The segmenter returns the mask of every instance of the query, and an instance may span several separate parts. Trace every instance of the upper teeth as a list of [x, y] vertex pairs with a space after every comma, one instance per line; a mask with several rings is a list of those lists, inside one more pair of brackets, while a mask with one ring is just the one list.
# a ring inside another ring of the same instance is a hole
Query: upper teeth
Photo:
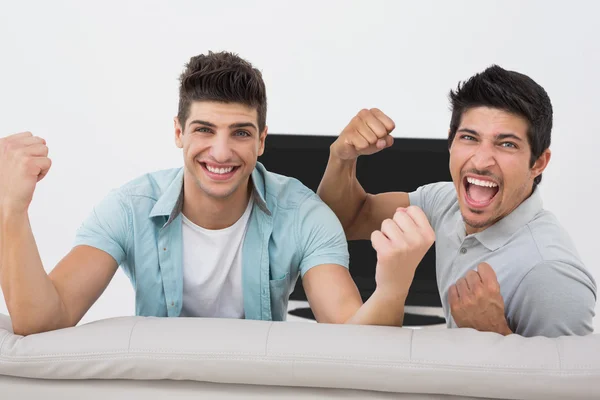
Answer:
[[468, 184], [469, 183], [475, 185], [486, 187], [495, 187], [499, 186], [495, 183], [490, 181], [481, 180], [470, 177], [467, 177]]
[[233, 167], [223, 168], [216, 168], [206, 165], [207, 170], [208, 170], [213, 173], [222, 174], [228, 173], [232, 171], [233, 169]]

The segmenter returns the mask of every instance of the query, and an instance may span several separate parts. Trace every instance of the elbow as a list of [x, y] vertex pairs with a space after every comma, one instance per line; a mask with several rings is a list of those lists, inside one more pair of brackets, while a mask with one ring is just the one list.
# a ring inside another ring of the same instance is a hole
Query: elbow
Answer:
[[21, 321], [18, 319], [11, 319], [13, 332], [15, 335], [26, 336], [47, 332], [68, 327], [67, 325], [43, 323], [39, 322], [27, 321]]
[[17, 318], [11, 318], [13, 333], [20, 336], [27, 336], [31, 335], [45, 332], [50, 329], [44, 329], [40, 326], [36, 326], [35, 324], [28, 323]]
[[8, 309], [11, 320], [13, 333], [16, 335], [25, 336], [42, 333], [73, 326], [64, 316], [53, 314], [42, 314], [34, 310], [13, 307]]

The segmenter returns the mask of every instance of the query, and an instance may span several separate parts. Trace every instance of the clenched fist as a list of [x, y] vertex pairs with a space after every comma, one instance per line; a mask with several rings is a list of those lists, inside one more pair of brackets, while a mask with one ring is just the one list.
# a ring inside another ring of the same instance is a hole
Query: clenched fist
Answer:
[[47, 174], [51, 166], [51, 161], [48, 157], [48, 148], [44, 139], [33, 135], [29, 132], [23, 132], [0, 139], [0, 209], [4, 212], [26, 212], [32, 199], [36, 184]]
[[394, 122], [379, 109], [373, 108], [371, 109], [364, 109], [359, 112], [344, 129], [338, 138], [331, 146], [331, 154], [341, 159], [348, 160], [356, 159], [360, 155], [369, 155], [391, 146], [393, 143], [393, 138], [390, 134], [395, 127]]
[[435, 240], [435, 233], [423, 211], [414, 205], [407, 208], [398, 208], [392, 219], [387, 219], [382, 222], [381, 230], [372, 232], [371, 239], [373, 247], [377, 253], [376, 277], [377, 289], [406, 296], [411, 284], [418, 265]]
[[476, 271], [472, 270], [450, 287], [448, 296], [452, 316], [458, 327], [472, 328], [481, 331], [488, 331], [506, 335], [512, 333], [506, 320], [504, 302], [500, 290], [500, 286], [495, 272], [488, 263], [480, 263]]

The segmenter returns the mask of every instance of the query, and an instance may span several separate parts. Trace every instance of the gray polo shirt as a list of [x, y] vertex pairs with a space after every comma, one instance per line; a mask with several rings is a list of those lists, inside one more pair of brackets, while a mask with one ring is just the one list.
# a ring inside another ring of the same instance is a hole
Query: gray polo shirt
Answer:
[[423, 186], [409, 194], [411, 205], [417, 205], [424, 211], [436, 233], [436, 270], [438, 287], [448, 327], [456, 327], [449, 307], [448, 292], [451, 285], [480, 263], [487, 262], [496, 272], [504, 301], [507, 320], [512, 331], [523, 336], [540, 336], [554, 337], [566, 335], [585, 335], [593, 332], [593, 321], [596, 297], [596, 287], [594, 279], [584, 266], [570, 237], [552, 213], [543, 209], [541, 195], [538, 189], [510, 214], [482, 232], [466, 236], [464, 222], [460, 212], [456, 192], [452, 182], [441, 182]]

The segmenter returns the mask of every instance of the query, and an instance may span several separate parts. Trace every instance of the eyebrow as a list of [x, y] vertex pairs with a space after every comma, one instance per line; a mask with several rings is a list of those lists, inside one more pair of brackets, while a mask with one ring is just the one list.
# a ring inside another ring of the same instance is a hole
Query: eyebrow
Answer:
[[[519, 137], [516, 135], [512, 133], [503, 133], [495, 135], [495, 139], [498, 140], [513, 139], [522, 142], [523, 140]], [[480, 136], [477, 131], [471, 129], [465, 128], [463, 128], [458, 130], [458, 132], [463, 132], [468, 133], [475, 136]]]
[[[231, 129], [242, 128], [248, 128], [250, 127], [256, 129], [254, 130], [258, 130], [255, 124], [254, 124], [250, 122], [237, 122], [239, 123], [234, 123], [229, 125], [230, 130]], [[201, 120], [194, 120], [189, 123], [189, 126], [196, 124], [202, 125], [214, 128], [218, 127], [216, 125], [210, 122]]]

